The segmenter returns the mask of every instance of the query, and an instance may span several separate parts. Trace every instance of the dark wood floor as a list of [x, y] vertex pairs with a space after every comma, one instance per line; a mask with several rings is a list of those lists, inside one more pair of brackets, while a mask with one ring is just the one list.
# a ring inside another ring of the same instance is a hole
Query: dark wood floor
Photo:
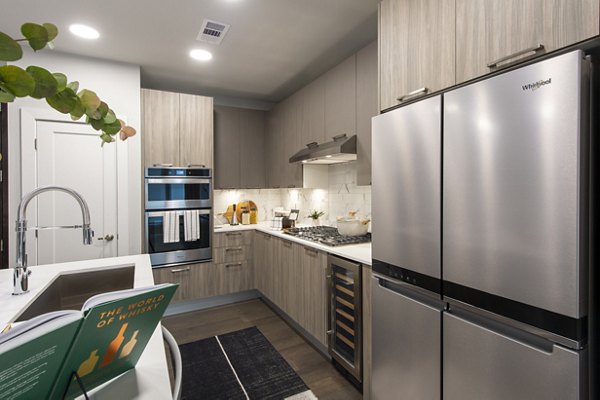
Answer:
[[343, 400], [362, 399], [361, 395], [351, 384], [347, 382], [329, 362], [300, 336], [263, 302], [259, 299], [206, 310], [188, 313], [164, 318], [163, 323], [176, 339], [179, 344], [187, 343], [201, 339], [254, 326], [258, 328], [293, 368], [320, 400]]

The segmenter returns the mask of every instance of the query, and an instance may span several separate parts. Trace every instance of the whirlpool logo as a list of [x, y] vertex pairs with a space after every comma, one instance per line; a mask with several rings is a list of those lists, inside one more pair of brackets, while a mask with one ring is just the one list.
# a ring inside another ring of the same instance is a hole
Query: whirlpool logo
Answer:
[[522, 86], [522, 90], [524, 91], [531, 90], [532, 92], [535, 91], [543, 86], [551, 84], [551, 78], [546, 79], [548, 80], [540, 80], [536, 82], [527, 84]]

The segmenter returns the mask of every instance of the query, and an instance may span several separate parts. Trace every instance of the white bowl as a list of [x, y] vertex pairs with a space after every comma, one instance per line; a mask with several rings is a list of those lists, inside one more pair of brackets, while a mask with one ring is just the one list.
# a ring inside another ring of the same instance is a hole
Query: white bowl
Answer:
[[337, 225], [338, 231], [341, 235], [350, 236], [359, 236], [367, 234], [369, 221], [368, 219], [342, 219], [337, 219]]

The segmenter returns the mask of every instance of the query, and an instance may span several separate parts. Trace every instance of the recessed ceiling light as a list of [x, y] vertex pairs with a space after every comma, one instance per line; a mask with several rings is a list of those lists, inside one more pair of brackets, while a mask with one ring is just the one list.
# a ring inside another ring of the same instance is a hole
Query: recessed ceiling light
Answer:
[[197, 49], [190, 51], [190, 57], [200, 61], [208, 61], [212, 59], [213, 58], [212, 53], [206, 50], [200, 49]]
[[332, 158], [332, 155], [327, 155], [324, 157], [328, 158]]
[[70, 32], [79, 37], [87, 39], [96, 39], [100, 37], [99, 32], [95, 29], [89, 26], [80, 24], [72, 24], [69, 28]]
[[307, 160], [303, 160], [302, 163], [307, 163]]

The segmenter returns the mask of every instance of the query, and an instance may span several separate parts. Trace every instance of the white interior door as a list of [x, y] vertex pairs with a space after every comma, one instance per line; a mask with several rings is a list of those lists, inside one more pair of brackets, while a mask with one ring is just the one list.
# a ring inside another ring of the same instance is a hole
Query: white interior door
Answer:
[[[36, 241], [36, 246], [28, 246], [28, 254], [37, 249], [37, 257], [29, 256], [30, 264], [46, 264], [117, 256], [118, 243], [117, 170], [117, 157], [116, 146], [108, 145], [101, 147], [97, 132], [86, 124], [54, 121], [36, 120], [37, 149], [36, 154], [36, 181], [37, 187], [52, 185], [64, 186], [73, 189], [83, 196], [89, 206], [91, 226], [95, 233], [93, 245], [83, 245], [82, 229], [39, 230]], [[68, 194], [56, 192], [46, 192], [37, 197], [37, 226], [55, 226], [82, 225], [82, 215], [77, 202]]]

